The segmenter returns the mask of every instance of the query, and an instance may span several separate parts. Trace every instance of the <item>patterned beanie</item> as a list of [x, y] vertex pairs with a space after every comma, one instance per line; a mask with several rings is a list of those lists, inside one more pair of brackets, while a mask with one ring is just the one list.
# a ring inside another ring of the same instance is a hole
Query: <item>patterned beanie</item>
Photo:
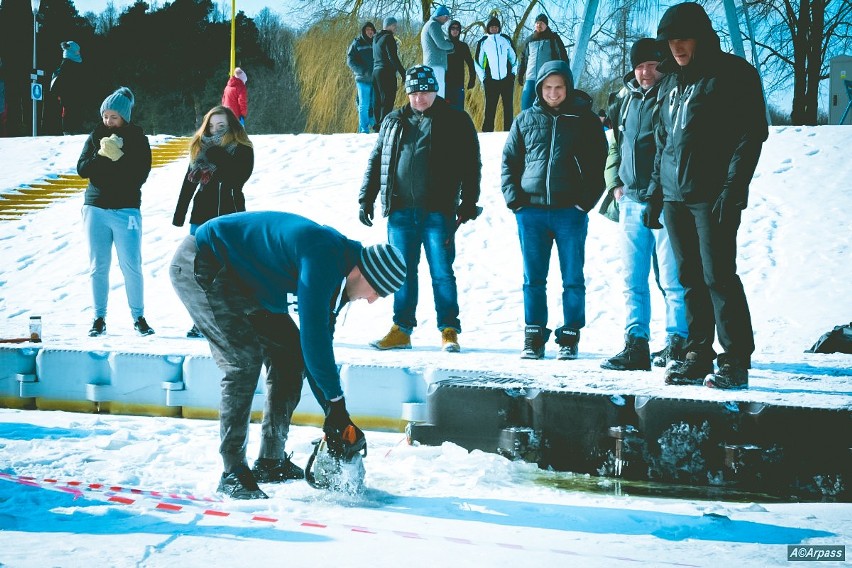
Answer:
[[368, 282], [381, 297], [385, 297], [397, 291], [403, 284], [406, 273], [405, 261], [401, 252], [394, 246], [387, 244], [379, 244], [365, 247], [361, 251], [358, 267]]
[[127, 123], [131, 122], [132, 111], [135, 101], [135, 97], [128, 87], [121, 87], [105, 99], [101, 105], [100, 110], [101, 115], [108, 110], [112, 110], [119, 114]]
[[405, 84], [405, 90], [407, 94], [411, 94], [415, 92], [438, 92], [439, 90], [433, 69], [431, 67], [423, 65], [418, 65], [410, 68], [406, 73]]

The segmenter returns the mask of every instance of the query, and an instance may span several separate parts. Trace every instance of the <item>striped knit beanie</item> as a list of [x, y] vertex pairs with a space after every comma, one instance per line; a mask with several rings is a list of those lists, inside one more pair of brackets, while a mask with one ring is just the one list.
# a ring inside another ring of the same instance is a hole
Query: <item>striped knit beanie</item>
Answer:
[[405, 261], [401, 252], [394, 246], [387, 244], [379, 244], [365, 247], [361, 251], [358, 267], [368, 282], [381, 297], [385, 297], [397, 291], [403, 284], [406, 273]]

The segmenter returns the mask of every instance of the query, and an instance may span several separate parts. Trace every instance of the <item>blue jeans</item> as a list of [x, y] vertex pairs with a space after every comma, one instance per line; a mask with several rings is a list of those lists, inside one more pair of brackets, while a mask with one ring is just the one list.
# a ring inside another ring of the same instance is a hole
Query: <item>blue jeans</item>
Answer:
[[82, 210], [83, 222], [89, 246], [90, 270], [95, 317], [106, 317], [109, 291], [109, 274], [112, 258], [112, 248], [115, 246], [121, 271], [124, 277], [125, 289], [132, 318], [135, 320], [144, 315], [144, 294], [141, 253], [141, 235], [142, 231], [140, 210], [135, 208], [117, 209], [103, 209], [95, 206], [83, 205]]
[[649, 278], [653, 253], [656, 249], [659, 272], [659, 285], [663, 291], [666, 307], [666, 332], [668, 337], [677, 335], [685, 339], [688, 333], [684, 300], [684, 290], [678, 278], [677, 265], [666, 228], [653, 230], [645, 227], [642, 221], [642, 215], [645, 205], [623, 196], [619, 203], [619, 223], [621, 230], [621, 251], [624, 264], [625, 297], [627, 313], [625, 335], [650, 340], [651, 300]]
[[524, 307], [526, 324], [546, 327], [548, 316], [546, 285], [552, 247], [555, 241], [562, 278], [562, 300], [564, 328], [578, 330], [585, 326], [585, 292], [584, 269], [585, 244], [588, 227], [588, 214], [575, 208], [549, 209], [526, 207], [516, 213], [524, 270]]
[[465, 92], [464, 87], [447, 87], [446, 100], [450, 107], [460, 111], [464, 111], [465, 97]]
[[356, 81], [359, 122], [359, 133], [371, 133], [374, 122], [372, 115], [373, 93], [372, 84], [368, 82], [364, 82]]
[[418, 296], [418, 269], [421, 247], [425, 250], [426, 257], [430, 272], [437, 318], [438, 329], [452, 328], [461, 333], [457, 288], [453, 268], [455, 253], [454, 233], [455, 221], [453, 216], [439, 212], [432, 212], [419, 208], [409, 208], [391, 212], [388, 221], [388, 242], [402, 251], [406, 263], [407, 271], [404, 283], [394, 296], [394, 323], [409, 335], [417, 324], [416, 311]]
[[521, 97], [521, 111], [525, 110], [531, 107], [534, 103], [537, 95], [536, 90], [536, 80], [527, 80], [524, 85]]

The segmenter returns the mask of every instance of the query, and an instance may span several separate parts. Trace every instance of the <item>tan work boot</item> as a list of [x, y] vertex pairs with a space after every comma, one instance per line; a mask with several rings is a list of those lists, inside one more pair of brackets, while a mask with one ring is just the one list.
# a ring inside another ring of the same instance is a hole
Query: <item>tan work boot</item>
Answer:
[[447, 352], [460, 352], [460, 346], [458, 342], [457, 332], [451, 328], [445, 328], [442, 332], [442, 349]]
[[400, 329], [398, 325], [394, 324], [389, 332], [381, 339], [370, 342], [370, 345], [380, 350], [401, 349], [411, 349], [410, 334], [406, 333]]

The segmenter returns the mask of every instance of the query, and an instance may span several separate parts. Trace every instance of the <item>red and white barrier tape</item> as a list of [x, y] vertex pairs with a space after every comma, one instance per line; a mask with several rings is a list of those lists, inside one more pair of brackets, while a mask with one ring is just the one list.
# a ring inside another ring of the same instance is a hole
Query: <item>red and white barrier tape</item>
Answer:
[[[427, 534], [407, 531], [377, 529], [356, 525], [325, 523], [303, 519], [282, 519], [258, 514], [201, 507], [201, 502], [211, 502], [226, 503], [208, 498], [131, 489], [103, 484], [88, 484], [81, 482], [60, 482], [51, 478], [40, 480], [32, 477], [18, 476], [0, 472], [0, 479], [18, 484], [71, 494], [76, 498], [81, 497], [129, 506], [144, 506], [142, 502], [148, 501], [156, 503], [152, 509], [172, 513], [191, 512], [208, 517], [241, 519], [270, 524], [293, 524], [299, 527], [315, 529], [342, 528], [352, 533], [374, 535], [389, 534], [408, 539], [436, 541], [441, 541], [465, 545], [494, 546], [512, 550], [546, 552], [575, 556], [590, 557], [640, 563], [644, 563], [648, 560], [620, 556], [598, 555], [591, 555], [575, 551], [560, 549], [546, 549], [521, 545], [513, 543], [478, 541], [462, 538]], [[664, 566], [694, 567], [697, 565], [660, 561], [654, 559], [655, 565]], [[190, 504], [168, 502], [163, 499], [190, 501]]]

